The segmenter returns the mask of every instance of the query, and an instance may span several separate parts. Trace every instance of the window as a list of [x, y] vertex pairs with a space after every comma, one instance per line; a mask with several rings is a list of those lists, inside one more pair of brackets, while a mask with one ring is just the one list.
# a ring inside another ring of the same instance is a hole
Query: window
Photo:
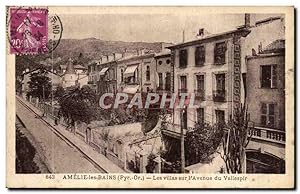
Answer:
[[197, 119], [197, 123], [204, 123], [204, 108], [197, 108], [196, 111]]
[[171, 73], [169, 72], [167, 72], [166, 75], [165, 90], [170, 91], [171, 89]]
[[161, 60], [157, 63], [160, 65], [162, 65], [162, 61]]
[[181, 50], [180, 49], [179, 58], [179, 67], [184, 68], [187, 66], [187, 50], [185, 49]]
[[166, 62], [166, 64], [170, 64], [171, 60], [170, 62], [170, 59], [167, 59]]
[[150, 67], [148, 65], [146, 68], [146, 81], [150, 81]]
[[261, 103], [261, 125], [267, 127], [273, 127], [271, 128], [275, 127], [275, 112], [276, 104], [272, 103]]
[[112, 68], [110, 69], [111, 71], [110, 79], [115, 79], [115, 70]]
[[125, 70], [121, 69], [121, 82], [124, 82], [124, 71]]
[[276, 65], [262, 65], [261, 68], [261, 88], [276, 88], [277, 86], [277, 76]]
[[159, 90], [163, 90], [163, 77], [162, 73], [158, 73], [159, 81], [159, 89], [158, 87]]
[[196, 75], [196, 88], [195, 92], [196, 96], [202, 98], [200, 99], [204, 99], [204, 75]]
[[226, 43], [224, 42], [220, 42], [222, 43], [216, 43], [214, 51], [214, 60], [215, 64], [225, 64], [225, 59], [227, 47], [226, 49]]
[[213, 100], [216, 102], [224, 102], [226, 99], [225, 81], [225, 74], [223, 73], [221, 74], [216, 74], [216, 89], [213, 93]]
[[205, 61], [205, 47], [203, 46], [198, 46], [197, 48], [196, 46], [195, 55], [195, 64], [196, 66], [200, 66], [204, 65]]
[[216, 89], [219, 90], [223, 90], [221, 91], [225, 90], [225, 74], [216, 74]]
[[180, 76], [180, 92], [187, 92], [187, 77], [185, 76]]
[[225, 111], [221, 110], [217, 110], [215, 111], [216, 117], [216, 123], [225, 123]]
[[197, 77], [197, 90], [200, 91], [204, 91], [204, 75], [199, 75], [195, 76]]

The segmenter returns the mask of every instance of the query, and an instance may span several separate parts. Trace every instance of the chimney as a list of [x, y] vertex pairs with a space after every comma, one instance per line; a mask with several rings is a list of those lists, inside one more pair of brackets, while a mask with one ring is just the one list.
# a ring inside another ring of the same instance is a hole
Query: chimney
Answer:
[[250, 28], [250, 14], [248, 13], [246, 13], [244, 17], [245, 21], [245, 24], [244, 24], [246, 28]]
[[116, 60], [116, 53], [113, 53], [113, 60]]
[[260, 41], [260, 44], [258, 46], [258, 53], [261, 54], [262, 52], [262, 43]]
[[197, 38], [203, 38], [205, 34], [204, 32], [204, 28], [200, 28], [197, 35]]

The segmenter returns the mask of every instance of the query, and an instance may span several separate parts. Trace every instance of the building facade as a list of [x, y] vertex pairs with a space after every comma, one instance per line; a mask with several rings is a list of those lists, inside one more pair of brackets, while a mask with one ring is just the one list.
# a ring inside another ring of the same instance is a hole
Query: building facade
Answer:
[[246, 37], [250, 32], [246, 27], [244, 28], [235, 30], [215, 35], [205, 36], [197, 40], [186, 42], [169, 47], [172, 51], [171, 58], [174, 65], [174, 91], [179, 96], [183, 93], [195, 93], [195, 104], [198, 108], [188, 108], [184, 111], [181, 109], [175, 109], [173, 117], [173, 125], [172, 133], [179, 134], [181, 125], [186, 129], [193, 128], [197, 122], [205, 122], [209, 123], [226, 122], [233, 113], [233, 110], [241, 103], [241, 87], [242, 83], [241, 78], [241, 37]]
[[106, 56], [102, 57], [100, 61], [97, 65], [96, 68], [98, 73], [97, 78], [97, 93], [101, 95], [105, 93], [114, 93], [114, 95], [117, 91], [117, 59], [118, 61], [121, 57], [122, 59], [122, 54], [120, 54], [114, 53], [113, 56]]
[[173, 91], [174, 71], [173, 64], [172, 66], [171, 59], [171, 55], [170, 51], [166, 52], [159, 53], [155, 55], [156, 67], [156, 84], [157, 88], [156, 91], [161, 94], [162, 93], [170, 93]]
[[255, 126], [262, 127], [284, 130], [285, 128], [285, 67], [285, 57], [284, 40], [277, 40], [272, 43], [266, 47], [263, 51], [253, 55], [246, 57], [247, 73], [247, 103], [251, 121], [254, 122]]
[[155, 73], [156, 65], [155, 67], [154, 53], [147, 54], [139, 53], [139, 55], [126, 57], [121, 59], [117, 61], [117, 75], [118, 91], [130, 94], [134, 94], [138, 92], [148, 92], [156, 90]]

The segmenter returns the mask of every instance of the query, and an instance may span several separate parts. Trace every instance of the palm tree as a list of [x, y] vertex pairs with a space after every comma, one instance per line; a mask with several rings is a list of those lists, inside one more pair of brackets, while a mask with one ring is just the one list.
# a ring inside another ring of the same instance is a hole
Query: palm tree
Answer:
[[71, 127], [75, 127], [75, 123], [76, 121], [80, 121], [88, 123], [91, 121], [94, 112], [92, 106], [95, 104], [96, 100], [96, 96], [94, 92], [87, 86], [83, 86], [82, 88], [76, 87], [74, 87], [67, 89], [66, 93], [61, 97], [59, 101], [60, 107], [60, 111], [61, 115], [67, 119], [68, 123], [68, 124], [67, 128]]

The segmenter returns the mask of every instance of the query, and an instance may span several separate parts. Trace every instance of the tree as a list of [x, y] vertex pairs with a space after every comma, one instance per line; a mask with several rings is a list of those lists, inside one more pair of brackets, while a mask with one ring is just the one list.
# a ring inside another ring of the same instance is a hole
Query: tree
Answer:
[[225, 129], [224, 135], [222, 141], [223, 153], [219, 153], [224, 161], [226, 168], [227, 173], [245, 173], [245, 163], [246, 155], [245, 150], [252, 136], [252, 132], [249, 127], [249, 116], [247, 113], [247, 109], [245, 105], [240, 105], [238, 109], [236, 109], [233, 116], [230, 120], [228, 124], [228, 129]]
[[54, 97], [57, 99], [59, 99], [64, 96], [65, 92], [64, 88], [62, 86], [58, 86], [54, 92]]
[[47, 77], [47, 71], [44, 69], [39, 69], [38, 71], [31, 74], [30, 77], [30, 81], [28, 82], [29, 86], [29, 90], [28, 95], [39, 98], [44, 100], [48, 98], [51, 92], [52, 88], [51, 81], [49, 77]]
[[186, 158], [188, 165], [190, 165], [201, 162], [209, 162], [213, 159], [212, 158], [213, 153], [216, 153], [217, 150], [221, 143], [221, 142], [223, 135], [223, 130], [221, 125], [219, 124], [211, 125], [207, 123], [196, 123], [195, 127], [192, 131], [187, 131], [185, 140], [186, 146]]
[[80, 122], [90, 123], [94, 113], [93, 104], [94, 106], [96, 97], [94, 92], [87, 86], [83, 86], [82, 88], [74, 87], [70, 88], [67, 90], [65, 95], [59, 100], [60, 108], [60, 115], [67, 119], [69, 124], [67, 127], [74, 127], [76, 121], [82, 121]]

